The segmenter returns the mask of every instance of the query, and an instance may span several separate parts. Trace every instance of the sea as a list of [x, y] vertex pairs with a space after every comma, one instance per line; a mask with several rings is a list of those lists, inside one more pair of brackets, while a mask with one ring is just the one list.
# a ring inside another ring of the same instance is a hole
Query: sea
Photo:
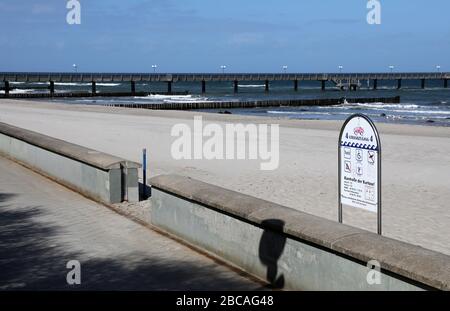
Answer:
[[[299, 81], [299, 91], [294, 91], [293, 82], [285, 81], [270, 82], [270, 91], [266, 94], [264, 83], [256, 82], [240, 82], [238, 94], [233, 94], [233, 84], [229, 82], [207, 82], [206, 87], [206, 94], [202, 95], [200, 83], [184, 82], [173, 83], [172, 90], [176, 92], [187, 92], [187, 95], [152, 95], [144, 97], [110, 97], [54, 99], [51, 101], [72, 104], [102, 105], [114, 103], [163, 103], [225, 101], [242, 101], [294, 99], [341, 98], [371, 98], [401, 96], [401, 104], [371, 103], [362, 102], [353, 104], [346, 103], [334, 106], [315, 106], [232, 109], [202, 110], [214, 113], [227, 113], [245, 115], [263, 116], [277, 118], [316, 120], [344, 120], [353, 113], [364, 113], [377, 122], [416, 124], [438, 126], [450, 126], [450, 88], [444, 88], [443, 80], [433, 80], [427, 81], [426, 88], [422, 89], [420, 80], [403, 80], [401, 89], [397, 89], [397, 81], [386, 81], [378, 80], [378, 90], [373, 90], [373, 85], [368, 81], [363, 81], [360, 89], [356, 91], [342, 91], [338, 89], [331, 83], [327, 83], [326, 91], [322, 91], [320, 82], [312, 81]], [[12, 83], [11, 86], [16, 89], [11, 92], [31, 93], [48, 92], [47, 83]], [[55, 83], [55, 92], [73, 92], [90, 91], [91, 83]], [[97, 92], [130, 92], [130, 87], [129, 83], [97, 83]], [[155, 92], [166, 92], [168, 86], [164, 83], [153, 82], [136, 84], [136, 91]]]

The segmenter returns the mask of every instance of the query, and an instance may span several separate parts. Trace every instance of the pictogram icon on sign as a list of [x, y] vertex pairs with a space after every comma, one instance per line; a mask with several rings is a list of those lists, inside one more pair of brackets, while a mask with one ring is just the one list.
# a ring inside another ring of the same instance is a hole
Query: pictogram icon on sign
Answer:
[[344, 148], [344, 158], [347, 159], [351, 159], [351, 148]]
[[371, 164], [375, 164], [375, 152], [373, 151], [368, 151], [368, 163]]
[[356, 160], [361, 162], [362, 160], [363, 162], [363, 151], [361, 149], [357, 149], [356, 152]]
[[363, 168], [361, 164], [359, 162], [357, 165], [357, 171], [356, 169], [357, 174], [361, 176], [362, 174], [363, 176]]
[[345, 161], [345, 166], [344, 164], [345, 168], [345, 171], [349, 173], [351, 173], [351, 162], [349, 161]]

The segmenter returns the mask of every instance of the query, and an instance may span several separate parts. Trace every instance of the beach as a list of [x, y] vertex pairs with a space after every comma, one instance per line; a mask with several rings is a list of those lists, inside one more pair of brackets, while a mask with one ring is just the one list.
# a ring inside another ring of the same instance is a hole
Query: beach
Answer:
[[[142, 148], [147, 148], [149, 159], [148, 177], [170, 173], [183, 175], [280, 204], [318, 216], [337, 221], [338, 204], [337, 177], [337, 144], [342, 121], [293, 120], [255, 116], [227, 115], [186, 111], [158, 111], [55, 103], [40, 101], [22, 101], [1, 99], [0, 104], [0, 121], [141, 163]], [[450, 235], [450, 188], [448, 183], [450, 174], [450, 127], [445, 127], [377, 123], [382, 145], [382, 170], [383, 232], [385, 236], [397, 239], [450, 255], [448, 239]], [[212, 122], [222, 125], [230, 123], [280, 124], [280, 154], [279, 169], [272, 171], [260, 171], [259, 161], [217, 160], [174, 160], [171, 154], [171, 145], [175, 138], [170, 135], [173, 125], [181, 123], [192, 124], [195, 116], [202, 116], [204, 123]], [[376, 214], [349, 208], [344, 208], [344, 223], [376, 232]]]

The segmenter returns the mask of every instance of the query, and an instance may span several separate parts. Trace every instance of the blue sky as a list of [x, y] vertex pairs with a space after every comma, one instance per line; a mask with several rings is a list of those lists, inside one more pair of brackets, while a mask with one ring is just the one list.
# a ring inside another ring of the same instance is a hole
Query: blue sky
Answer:
[[280, 72], [282, 65], [288, 65], [288, 72], [335, 72], [340, 64], [349, 72], [372, 71], [387, 71], [390, 64], [395, 65], [397, 71], [434, 71], [437, 64], [442, 65], [442, 70], [450, 71], [450, 0], [380, 0], [382, 7], [382, 25], [369, 25], [366, 21], [366, 0], [147, 0], [81, 0], [82, 25], [67, 25], [66, 20], [66, 0], [0, 0], [0, 71], [71, 71], [73, 62], [79, 65], [79, 71], [132, 72], [151, 72], [151, 64], [158, 64], [159, 72], [219, 72], [222, 64], [228, 65], [227, 72]]

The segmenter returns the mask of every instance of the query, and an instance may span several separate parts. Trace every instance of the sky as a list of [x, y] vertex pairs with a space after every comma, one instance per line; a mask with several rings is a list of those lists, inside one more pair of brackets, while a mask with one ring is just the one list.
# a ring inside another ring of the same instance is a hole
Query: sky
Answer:
[[394, 65], [396, 71], [436, 71], [439, 64], [443, 71], [450, 71], [450, 0], [381, 0], [381, 25], [371, 25], [367, 23], [367, 0], [131, 0], [81, 0], [81, 25], [69, 25], [66, 21], [68, 0], [0, 0], [0, 71], [72, 71], [72, 65], [76, 63], [80, 72], [152, 72], [152, 64], [158, 64], [158, 72], [221, 72], [220, 65], [227, 65], [227, 72], [281, 72], [284, 65], [288, 66], [287, 72], [337, 72], [340, 64], [345, 72], [380, 72], [389, 71], [388, 66]]

